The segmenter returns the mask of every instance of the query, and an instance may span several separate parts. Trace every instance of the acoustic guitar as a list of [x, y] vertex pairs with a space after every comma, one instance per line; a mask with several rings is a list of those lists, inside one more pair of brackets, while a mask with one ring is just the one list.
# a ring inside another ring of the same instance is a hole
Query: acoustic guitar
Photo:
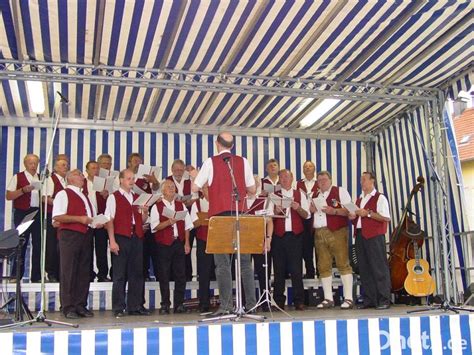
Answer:
[[435, 282], [429, 273], [429, 263], [425, 260], [420, 258], [420, 250], [417, 241], [413, 243], [415, 258], [408, 260], [406, 265], [408, 273], [404, 283], [404, 287], [407, 293], [413, 296], [420, 297], [427, 296], [433, 294], [435, 290]]

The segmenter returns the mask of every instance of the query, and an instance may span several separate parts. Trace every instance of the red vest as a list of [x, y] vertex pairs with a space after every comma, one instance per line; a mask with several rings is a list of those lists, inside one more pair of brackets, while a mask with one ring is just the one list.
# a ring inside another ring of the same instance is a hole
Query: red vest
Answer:
[[[28, 192], [23, 194], [19, 197], [14, 200], [13, 201], [13, 206], [15, 209], [24, 211], [28, 210], [31, 206], [31, 192]], [[27, 178], [25, 173], [24, 171], [17, 174], [17, 184], [16, 188], [17, 190], [29, 185], [30, 185], [30, 183]]]
[[[295, 235], [299, 235], [304, 231], [303, 220], [300, 216], [295, 210], [290, 207], [292, 223], [292, 231]], [[279, 237], [283, 237], [285, 233], [285, 224], [286, 218], [273, 218], [274, 228], [274, 234]], [[301, 202], [301, 194], [299, 190], [293, 190], [293, 195], [294, 201], [300, 204]], [[282, 196], [281, 192], [277, 192], [276, 194], [281, 197]]]
[[[206, 242], [207, 240], [208, 230], [208, 226], [199, 226], [197, 229], [197, 238], [201, 240]], [[201, 208], [200, 200], [196, 200], [197, 211], [202, 213]]]
[[[191, 188], [191, 180], [187, 179], [183, 181], [183, 194], [184, 196], [189, 195], [192, 193]], [[173, 177], [174, 176], [168, 176], [166, 179], [174, 182]], [[178, 188], [176, 185], [176, 189], [175, 190], [177, 194], [178, 192]]]
[[[142, 216], [139, 210], [139, 206], [131, 205], [125, 196], [123, 196], [121, 192], [117, 190], [114, 194], [116, 203], [116, 210], [114, 220], [114, 233], [126, 237], [131, 237], [134, 233], [138, 238], [142, 239], [144, 235], [143, 231], [142, 220]], [[133, 199], [135, 200], [139, 197], [135, 194], [133, 194]], [[135, 221], [135, 225], [132, 224], [132, 213]], [[134, 226], [135, 228], [135, 234], [134, 231]]]
[[[307, 192], [306, 187], [304, 179], [302, 179], [298, 181], [296, 187], [298, 190], [300, 189], [306, 193], [308, 193], [308, 190]], [[316, 180], [311, 190], [313, 193], [317, 193], [318, 189], [318, 184]]]
[[[68, 203], [66, 215], [71, 216], [87, 216], [87, 210], [83, 200], [76, 192], [69, 188], [65, 189], [67, 195]], [[85, 234], [88, 230], [88, 226], [84, 224], [78, 223], [61, 223], [58, 230], [69, 230], [74, 231]], [[87, 196], [85, 196], [87, 201], [92, 214], [93, 213], [93, 209], [91, 204]]]
[[[362, 235], [365, 239], [369, 239], [378, 236], [386, 234], [387, 230], [387, 222], [378, 221], [372, 218], [364, 217], [359, 217], [353, 220], [354, 226], [357, 227], [358, 219], [361, 218], [361, 231]], [[377, 213], [377, 205], [378, 199], [381, 194], [377, 191], [376, 194], [370, 198], [364, 207], [364, 209], [373, 211]], [[356, 202], [356, 206], [360, 207], [361, 201], [361, 197], [359, 197]], [[353, 231], [356, 231], [355, 227]]]
[[148, 181], [143, 178], [137, 178], [135, 182], [135, 185], [145, 192], [150, 194], [152, 193], [151, 184], [147, 182]]
[[[326, 214], [327, 224], [327, 228], [333, 232], [342, 228], [347, 227], [348, 221], [347, 217], [343, 216]], [[327, 205], [337, 209], [341, 209], [343, 208], [340, 203], [339, 188], [335, 186], [332, 186], [328, 196], [326, 200]], [[332, 202], [333, 200], [337, 201], [337, 205], [335, 207]], [[316, 195], [316, 198], [319, 194], [319, 191]]]
[[209, 187], [209, 217], [219, 214], [223, 212], [235, 211], [235, 203], [233, 196], [232, 179], [226, 162], [224, 162], [223, 157], [228, 156], [230, 157], [230, 164], [233, 168], [235, 179], [240, 196], [239, 206], [238, 204], [239, 211], [245, 211], [245, 206], [246, 186], [245, 182], [244, 161], [242, 157], [229, 154], [228, 152], [212, 157], [213, 171], [213, 178], [212, 183]]
[[[105, 212], [106, 206], [106, 199], [104, 199], [100, 193], [101, 192], [95, 191], [97, 206], [97, 214], [102, 214]], [[88, 183], [88, 179], [86, 177], [84, 180], [83, 193], [89, 196], [88, 186], [87, 181]]]
[[[170, 246], [175, 239], [174, 234], [174, 229], [172, 224], [163, 229], [155, 232], [155, 241], [160, 244]], [[176, 221], [178, 233], [178, 239], [184, 242], [185, 236], [185, 225], [184, 221]], [[161, 200], [155, 204], [158, 211], [160, 218], [160, 223], [167, 221], [169, 219], [162, 214], [163, 210], [165, 206], [164, 202]], [[175, 211], [184, 211], [184, 204], [179, 201], [175, 201]]]
[[[51, 178], [52, 180], [54, 185], [53, 194], [51, 195], [53, 199], [56, 197], [57, 193], [63, 190], [64, 188], [62, 184], [59, 179], [55, 173], [53, 173], [51, 174]], [[51, 214], [53, 209], [53, 207], [52, 205], [48, 205], [47, 212], [49, 214]]]

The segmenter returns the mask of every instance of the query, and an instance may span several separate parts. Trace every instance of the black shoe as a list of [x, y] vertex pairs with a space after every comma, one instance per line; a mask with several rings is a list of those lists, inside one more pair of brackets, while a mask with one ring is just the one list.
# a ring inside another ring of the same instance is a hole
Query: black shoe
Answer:
[[315, 273], [308, 272], [309, 273], [307, 273], [304, 275], [304, 279], [314, 279], [315, 277]]
[[208, 306], [200, 306], [199, 308], [199, 312], [202, 313], [208, 313], [210, 309], [210, 307]]
[[384, 304], [380, 304], [375, 307], [376, 310], [385, 310], [390, 308], [390, 303], [382, 303]]
[[262, 312], [270, 312], [270, 308], [268, 304], [266, 303], [265, 303], [261, 305], [259, 310]]
[[183, 304], [180, 305], [174, 308], [174, 312], [175, 314], [182, 313], [186, 313], [187, 311]]
[[365, 309], [374, 308], [375, 306], [371, 304], [362, 303], [362, 304], [357, 305], [357, 307], [355, 308], [360, 309]]
[[148, 316], [152, 313], [149, 310], [143, 307], [139, 309], [134, 311], [128, 311], [128, 314], [130, 315], [147, 316]]
[[111, 282], [111, 279], [107, 277], [98, 277], [98, 282]]
[[59, 282], [58, 278], [52, 275], [50, 275], [52, 276], [48, 275], [48, 282], [55, 283]]
[[89, 310], [85, 308], [81, 309], [76, 311], [77, 314], [81, 317], [93, 317], [94, 315], [94, 313]]
[[119, 311], [114, 311], [114, 315], [116, 318], [120, 318], [125, 316], [125, 312], [122, 310], [117, 310]]
[[165, 315], [170, 314], [170, 310], [168, 306], [164, 306], [159, 309], [159, 314], [161, 315]]
[[70, 311], [66, 313], [65, 314], [65, 318], [70, 319], [78, 319], [81, 317], [74, 311]]

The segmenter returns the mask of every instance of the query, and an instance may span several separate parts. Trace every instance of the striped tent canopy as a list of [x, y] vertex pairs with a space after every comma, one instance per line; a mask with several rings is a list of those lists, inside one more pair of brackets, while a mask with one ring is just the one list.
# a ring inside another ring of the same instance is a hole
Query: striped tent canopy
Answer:
[[[50, 0], [44, 1], [6, 0], [0, 2], [0, 59], [172, 70], [198, 72], [296, 78], [341, 82], [367, 83], [435, 88], [472, 69], [472, 4], [470, 0], [448, 1], [316, 1], [160, 0]], [[296, 132], [329, 131], [371, 133], [391, 122], [407, 109], [408, 105], [386, 102], [341, 101], [312, 126], [303, 130], [298, 123], [321, 99], [266, 95], [72, 83], [50, 83], [44, 83], [46, 107], [44, 117], [52, 117], [57, 90], [68, 97], [71, 103], [63, 108], [63, 117], [87, 124], [92, 121], [121, 122], [134, 125], [216, 127], [225, 126], [237, 129], [292, 130]], [[0, 88], [0, 116], [3, 121], [34, 118], [24, 81], [2, 80]]]

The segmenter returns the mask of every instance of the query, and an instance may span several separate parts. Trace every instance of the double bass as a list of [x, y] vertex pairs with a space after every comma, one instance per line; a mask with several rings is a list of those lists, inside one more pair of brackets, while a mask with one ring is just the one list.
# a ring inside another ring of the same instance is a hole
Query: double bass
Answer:
[[416, 258], [414, 244], [417, 249], [422, 247], [425, 237], [425, 233], [417, 223], [413, 221], [411, 216], [410, 207], [413, 197], [424, 187], [425, 179], [421, 176], [417, 178], [417, 183], [413, 188], [397, 227], [392, 234], [390, 242], [389, 261], [389, 265], [391, 277], [392, 292], [403, 290], [406, 279], [408, 275], [407, 264], [409, 260]]

